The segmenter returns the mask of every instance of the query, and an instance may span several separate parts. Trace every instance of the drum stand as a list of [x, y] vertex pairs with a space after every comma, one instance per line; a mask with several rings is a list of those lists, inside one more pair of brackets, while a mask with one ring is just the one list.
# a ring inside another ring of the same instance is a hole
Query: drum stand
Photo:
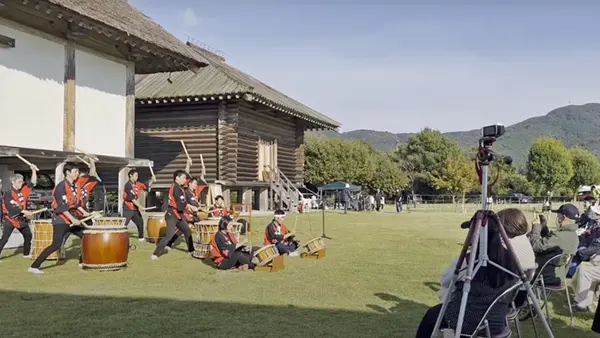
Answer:
[[264, 265], [255, 267], [255, 271], [266, 272], [277, 272], [285, 270], [284, 257], [285, 256], [279, 255], [275, 257], [274, 257], [272, 261]]

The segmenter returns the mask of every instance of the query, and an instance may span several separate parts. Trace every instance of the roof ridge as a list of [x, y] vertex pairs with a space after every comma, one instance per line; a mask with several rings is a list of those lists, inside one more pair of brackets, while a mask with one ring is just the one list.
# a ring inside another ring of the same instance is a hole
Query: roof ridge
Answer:
[[224, 75], [237, 84], [241, 87], [245, 88], [250, 93], [254, 92], [254, 86], [249, 86], [241, 80], [231, 75], [221, 64], [225, 64], [229, 67], [232, 67], [228, 64], [217, 55], [212, 53], [193, 43], [189, 41], [185, 43], [195, 52], [199, 54], [206, 59], [209, 63], [209, 65], [214, 67], [221, 71]]

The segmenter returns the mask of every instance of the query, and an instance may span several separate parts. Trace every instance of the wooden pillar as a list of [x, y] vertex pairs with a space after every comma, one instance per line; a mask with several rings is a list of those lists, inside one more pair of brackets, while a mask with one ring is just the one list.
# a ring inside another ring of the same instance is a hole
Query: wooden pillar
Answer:
[[231, 201], [231, 192], [230, 188], [224, 188], [222, 191], [222, 195], [224, 200], [224, 204], [226, 208], [230, 208], [232, 206]]
[[124, 187], [128, 179], [128, 173], [130, 169], [131, 168], [125, 167], [120, 169], [118, 176], [118, 210], [120, 214], [122, 214], [123, 208], [123, 193]]
[[129, 62], [126, 71], [126, 103], [125, 126], [125, 157], [134, 158], [135, 148], [135, 100], [135, 62]]
[[59, 162], [61, 163], [57, 163], [55, 170], [55, 177], [54, 182], [55, 180], [55, 187], [59, 183], [65, 179], [63, 174], [64, 162]]
[[249, 188], [243, 188], [242, 190], [241, 203], [244, 204], [250, 205], [250, 207], [252, 207], [253, 199], [253, 190]]
[[75, 57], [76, 53], [75, 42], [71, 40], [67, 40], [65, 47], [65, 57], [64, 80], [64, 111], [63, 134], [63, 150], [68, 151], [72, 151], [75, 144], [75, 134], [76, 104], [75, 106], [76, 98], [76, 72]]
[[270, 208], [268, 207], [269, 201], [269, 195], [268, 193], [269, 189], [267, 188], [260, 188], [259, 199], [259, 210], [262, 211], [266, 211]]
[[9, 191], [11, 188], [10, 177], [14, 172], [8, 169], [10, 168], [6, 165], [0, 165], [0, 191], [3, 192]]

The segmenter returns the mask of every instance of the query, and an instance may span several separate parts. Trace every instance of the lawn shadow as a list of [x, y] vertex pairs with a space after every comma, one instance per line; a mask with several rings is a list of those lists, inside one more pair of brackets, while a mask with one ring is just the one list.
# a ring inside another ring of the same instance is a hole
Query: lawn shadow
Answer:
[[423, 284], [431, 289], [432, 291], [437, 292], [441, 289], [441, 284], [438, 282], [423, 282]]
[[[3, 316], [0, 321], [4, 336], [32, 336], [93, 337], [99, 336], [114, 337], [134, 336], [143, 337], [186, 337], [195, 336], [228, 337], [243, 335], [253, 337], [280, 337], [283, 329], [286, 337], [350, 337], [406, 337], [414, 335], [416, 324], [414, 320], [415, 312], [420, 320], [426, 305], [398, 299], [389, 317], [378, 313], [333, 309], [301, 308], [282, 300], [280, 305], [245, 304], [243, 299], [233, 302], [188, 301], [171, 299], [92, 296], [4, 291], [0, 291], [0, 312], [9, 313], [21, 308], [28, 309], [29, 316]], [[77, 318], [77, 330], [73, 330], [72, 318]]]

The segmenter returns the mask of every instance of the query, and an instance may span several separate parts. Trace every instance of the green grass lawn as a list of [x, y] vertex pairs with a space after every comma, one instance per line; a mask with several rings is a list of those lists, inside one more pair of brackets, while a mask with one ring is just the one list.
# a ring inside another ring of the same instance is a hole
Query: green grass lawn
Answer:
[[[436, 292], [441, 272], [459, 252], [466, 231], [459, 229], [459, 223], [472, 215], [428, 210], [401, 214], [387, 213], [351, 213], [347, 215], [327, 213], [327, 234], [334, 239], [325, 241], [328, 247], [327, 257], [321, 261], [286, 257], [286, 270], [278, 273], [248, 272], [220, 272], [185, 254], [183, 243], [154, 263], [149, 259], [155, 245], [134, 241], [138, 249], [130, 252], [128, 269], [115, 272], [82, 271], [78, 268], [75, 251], [64, 265], [56, 266], [53, 261], [43, 264], [45, 275], [35, 276], [25, 272], [31, 262], [8, 250], [4, 253], [0, 269], [0, 329], [3, 337], [38, 337], [47, 336], [98, 337], [170, 337], [189, 336], [230, 337], [234, 336], [265, 337], [413, 337], [417, 326], [426, 309], [438, 302]], [[551, 306], [556, 337], [596, 337], [590, 331], [592, 315], [577, 315], [575, 328], [570, 327], [564, 294], [553, 295], [555, 303]], [[297, 235], [304, 242], [321, 234], [321, 213], [298, 215]], [[263, 226], [269, 220], [255, 218], [253, 223], [259, 231], [252, 240], [255, 245], [262, 243]], [[524, 323], [527, 338], [532, 336], [529, 321]], [[287, 219], [288, 227], [294, 228], [294, 214]], [[71, 244], [79, 245], [78, 239]]]

